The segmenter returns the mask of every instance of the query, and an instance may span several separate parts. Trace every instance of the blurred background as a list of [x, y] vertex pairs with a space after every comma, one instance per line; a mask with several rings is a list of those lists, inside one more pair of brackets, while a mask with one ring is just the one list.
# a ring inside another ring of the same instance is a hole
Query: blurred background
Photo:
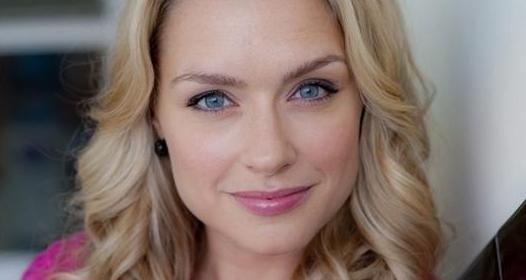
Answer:
[[103, 57], [113, 36], [119, 1], [77, 0], [42, 0], [38, 1], [24, 0], [0, 0], [0, 279], [19, 279], [21, 272], [37, 252], [45, 248], [50, 241], [59, 237], [71, 224], [65, 211], [67, 197], [73, 190], [74, 185], [73, 150], [87, 140], [80, 114], [83, 109], [81, 103], [94, 94], [99, 86], [104, 66]]
[[[431, 172], [433, 187], [441, 216], [456, 228], [439, 271], [442, 279], [519, 279], [510, 274], [513, 261], [524, 257], [526, 236], [525, 207], [519, 208], [526, 196], [526, 94], [524, 87], [526, 70], [526, 2], [521, 0], [442, 0], [400, 0], [406, 19], [407, 27], [416, 60], [427, 79], [435, 85], [436, 93], [429, 120], [433, 149]], [[39, 0], [0, 0], [0, 279], [16, 279], [34, 255], [65, 230], [67, 223], [64, 200], [73, 189], [74, 175], [72, 151], [86, 140], [80, 115], [82, 109], [81, 102], [95, 93], [104, 71], [104, 56], [113, 36], [120, 0]]]
[[[520, 206], [526, 198], [526, 93], [524, 85], [526, 72], [526, 0], [445, 0], [441, 1], [423, 0], [401, 0], [415, 57], [425, 76], [435, 84], [437, 92], [431, 111], [430, 125], [433, 153], [431, 164], [432, 180], [441, 216], [455, 227], [456, 233], [449, 245], [441, 271], [444, 279], [471, 279], [526, 279], [526, 208]], [[474, 261], [485, 249], [490, 253], [486, 259], [493, 258], [494, 262], [476, 261], [496, 264], [496, 275], [487, 271], [478, 275], [469, 275], [468, 268], [476, 265]], [[498, 247], [514, 248], [515, 256], [506, 253], [508, 259], [497, 258]], [[518, 260], [522, 260], [522, 270], [520, 278], [510, 267]], [[499, 244], [499, 239], [506, 242]], [[505, 230], [514, 227], [513, 231]]]

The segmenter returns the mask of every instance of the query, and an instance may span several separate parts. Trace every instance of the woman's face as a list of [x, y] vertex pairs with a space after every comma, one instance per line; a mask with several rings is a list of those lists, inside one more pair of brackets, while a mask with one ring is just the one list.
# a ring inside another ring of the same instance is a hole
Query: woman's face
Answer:
[[[194, 0], [177, 2], [169, 11], [161, 38], [159, 100], [155, 110], [154, 125], [159, 136], [167, 141], [172, 170], [178, 193], [189, 210], [205, 224], [207, 235], [243, 250], [263, 254], [278, 254], [302, 249], [335, 214], [349, 196], [357, 175], [359, 119], [362, 105], [345, 60], [343, 38], [337, 22], [324, 0], [275, 0], [257, 1], [235, 0]], [[300, 186], [312, 187], [302, 194], [278, 199], [245, 199], [247, 206], [232, 194], [243, 191], [272, 191]]]

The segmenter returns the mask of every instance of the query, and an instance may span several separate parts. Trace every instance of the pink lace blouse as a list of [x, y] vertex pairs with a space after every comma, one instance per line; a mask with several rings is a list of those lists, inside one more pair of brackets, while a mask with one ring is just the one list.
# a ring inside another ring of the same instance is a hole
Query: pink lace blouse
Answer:
[[81, 260], [79, 256], [80, 250], [85, 243], [86, 237], [83, 232], [79, 232], [52, 243], [43, 251], [37, 255], [26, 269], [22, 276], [21, 280], [46, 280], [51, 274], [59, 272], [72, 272], [81, 266]]

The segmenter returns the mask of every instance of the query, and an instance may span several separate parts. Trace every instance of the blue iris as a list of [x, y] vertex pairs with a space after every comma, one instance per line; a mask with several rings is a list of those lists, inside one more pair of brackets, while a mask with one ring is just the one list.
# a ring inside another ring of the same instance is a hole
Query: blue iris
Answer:
[[306, 85], [302, 87], [301, 87], [299, 91], [301, 97], [306, 98], [311, 98], [316, 97], [319, 93], [319, 86], [315, 85]]
[[209, 95], [205, 97], [205, 102], [208, 108], [221, 108], [223, 105], [225, 101], [224, 98], [224, 96], [216, 94], [212, 95]]
[[[226, 106], [231, 102], [225, 94], [217, 90], [206, 92], [193, 97], [192, 97], [188, 103], [188, 107], [193, 107], [203, 111], [219, 111]], [[324, 84], [320, 82], [311, 82], [302, 85], [297, 89], [295, 91], [294, 95], [299, 95], [298, 99], [303, 99], [310, 102], [315, 101], [321, 100], [328, 97], [329, 93], [334, 93], [338, 91], [332, 85], [328, 84]]]

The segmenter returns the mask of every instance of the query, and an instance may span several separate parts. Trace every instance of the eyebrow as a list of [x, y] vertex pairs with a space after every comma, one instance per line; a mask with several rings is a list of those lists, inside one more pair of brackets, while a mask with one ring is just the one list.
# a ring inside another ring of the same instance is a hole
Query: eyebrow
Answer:
[[[171, 80], [170, 84], [172, 86], [178, 82], [183, 81], [192, 81], [203, 84], [231, 87], [238, 87], [242, 88], [247, 86], [246, 82], [235, 77], [222, 74], [198, 72], [189, 72], [191, 73], [182, 74]], [[306, 62], [293, 70], [286, 73], [282, 82], [284, 84], [291, 82], [291, 81], [334, 62], [341, 62], [346, 64], [346, 61], [344, 57], [337, 55], [328, 55]]]

